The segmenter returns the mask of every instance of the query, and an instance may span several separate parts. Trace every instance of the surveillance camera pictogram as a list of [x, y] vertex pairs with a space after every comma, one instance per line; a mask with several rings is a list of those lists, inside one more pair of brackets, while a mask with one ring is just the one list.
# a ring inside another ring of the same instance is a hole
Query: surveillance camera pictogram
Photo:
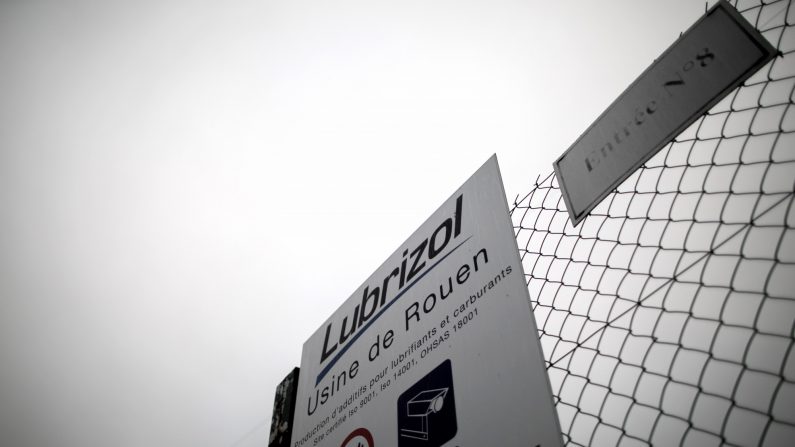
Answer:
[[398, 399], [398, 447], [435, 447], [440, 446], [454, 437], [457, 431], [457, 426], [451, 362], [446, 360], [400, 395]]

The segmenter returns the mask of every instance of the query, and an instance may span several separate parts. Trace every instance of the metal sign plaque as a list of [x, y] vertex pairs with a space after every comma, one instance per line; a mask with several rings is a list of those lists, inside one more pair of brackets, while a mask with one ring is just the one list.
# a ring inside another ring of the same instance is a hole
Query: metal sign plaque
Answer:
[[528, 293], [496, 158], [492, 157], [387, 259], [304, 344], [291, 446], [367, 447], [514, 446], [562, 446], [562, 438]]
[[776, 50], [732, 7], [724, 1], [720, 1], [685, 33], [630, 85], [553, 165], [572, 222], [575, 226], [603, 199], [638, 168], [727, 94], [775, 56]]

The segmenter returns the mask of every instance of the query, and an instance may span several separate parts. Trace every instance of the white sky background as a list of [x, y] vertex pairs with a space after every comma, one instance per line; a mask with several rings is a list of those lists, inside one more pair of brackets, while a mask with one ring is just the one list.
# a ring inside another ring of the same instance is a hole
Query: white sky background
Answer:
[[425, 218], [496, 151], [509, 200], [528, 191], [536, 177], [551, 172], [551, 164], [639, 73], [705, 11], [702, 1], [413, 1], [311, 1], [293, 0], [202, 2], [0, 1], [0, 446], [199, 446], [266, 445], [275, 386], [300, 360], [302, 343]]

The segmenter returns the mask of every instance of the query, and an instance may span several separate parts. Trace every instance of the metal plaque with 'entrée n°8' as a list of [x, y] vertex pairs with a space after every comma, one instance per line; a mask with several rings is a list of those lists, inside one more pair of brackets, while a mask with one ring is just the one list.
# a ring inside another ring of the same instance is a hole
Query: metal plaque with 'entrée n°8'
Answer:
[[728, 3], [721, 1], [687, 31], [670, 47], [631, 85], [618, 98], [553, 165], [572, 223], [576, 225], [613, 190], [643, 164], [717, 102], [775, 56], [776, 50]]

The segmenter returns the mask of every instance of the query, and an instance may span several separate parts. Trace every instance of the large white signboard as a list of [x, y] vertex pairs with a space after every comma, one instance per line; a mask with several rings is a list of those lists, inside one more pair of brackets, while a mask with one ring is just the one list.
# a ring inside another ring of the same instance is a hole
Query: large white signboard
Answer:
[[561, 446], [562, 440], [538, 338], [497, 163], [494, 155], [358, 288], [356, 292], [304, 343], [291, 446], [297, 447], [314, 446], [350, 447], [525, 446]]
[[669, 48], [613, 103], [553, 165], [572, 223], [576, 225], [615, 188], [677, 135], [742, 82], [775, 56], [776, 51], [732, 6], [721, 0]]

